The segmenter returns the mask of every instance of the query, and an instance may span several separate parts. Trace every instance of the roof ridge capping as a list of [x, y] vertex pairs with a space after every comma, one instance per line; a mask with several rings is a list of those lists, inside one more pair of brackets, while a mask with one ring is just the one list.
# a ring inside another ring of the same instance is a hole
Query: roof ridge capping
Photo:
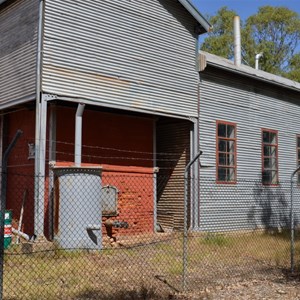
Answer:
[[266, 82], [286, 88], [294, 90], [300, 92], [300, 83], [283, 77], [281, 76], [272, 74], [261, 70], [257, 70], [249, 66], [244, 65], [236, 66], [233, 61], [204, 51], [199, 51], [199, 72], [203, 72], [207, 65], [215, 67], [221, 69], [248, 77], [258, 80]]
[[178, 0], [184, 7], [194, 18], [203, 28], [206, 31], [204, 32], [208, 32], [212, 31], [213, 27], [199, 11], [191, 2], [190, 0]]

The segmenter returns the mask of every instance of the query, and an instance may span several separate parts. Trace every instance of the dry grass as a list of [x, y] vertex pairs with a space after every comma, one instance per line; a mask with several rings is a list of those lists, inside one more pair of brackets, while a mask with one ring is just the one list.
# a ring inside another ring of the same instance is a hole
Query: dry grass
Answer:
[[[5, 258], [5, 268], [4, 287], [5, 299], [96, 299], [164, 299], [169, 293], [181, 289], [182, 267], [182, 238], [174, 235], [174, 239], [151, 244], [141, 245], [127, 249], [112, 249], [95, 252], [57, 250], [53, 252], [47, 252], [28, 255], [18, 254], [16, 249], [11, 248]], [[199, 284], [220, 280], [225, 280], [230, 276], [244, 276], [261, 271], [266, 266], [289, 267], [289, 238], [284, 234], [268, 234], [256, 233], [231, 235], [221, 234], [210, 234], [190, 237], [188, 245], [188, 267], [189, 288], [195, 287], [199, 288]], [[296, 244], [296, 259], [300, 258], [300, 245]]]

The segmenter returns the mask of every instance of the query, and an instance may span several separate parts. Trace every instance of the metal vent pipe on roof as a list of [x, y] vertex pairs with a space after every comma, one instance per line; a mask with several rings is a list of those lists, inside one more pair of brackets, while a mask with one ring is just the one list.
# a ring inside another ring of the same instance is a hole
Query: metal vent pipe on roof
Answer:
[[82, 148], [82, 116], [84, 111], [85, 105], [80, 103], [78, 106], [76, 113], [75, 126], [75, 165], [76, 167], [80, 167], [81, 166]]
[[234, 63], [236, 66], [240, 66], [241, 64], [241, 37], [240, 22], [240, 18], [239, 16], [235, 16], [234, 19]]

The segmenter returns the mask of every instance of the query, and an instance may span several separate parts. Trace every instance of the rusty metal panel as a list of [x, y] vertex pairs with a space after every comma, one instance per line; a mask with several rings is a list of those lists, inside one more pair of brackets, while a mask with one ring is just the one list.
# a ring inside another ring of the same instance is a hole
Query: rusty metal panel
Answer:
[[0, 106], [4, 106], [29, 100], [35, 98], [36, 84], [36, 68], [37, 38], [39, 7], [38, 1], [32, 0], [18, 0], [0, 10], [0, 98]]
[[157, 214], [158, 223], [165, 228], [177, 230], [183, 230], [184, 196], [184, 170], [190, 158], [190, 133], [191, 125], [188, 121], [166, 120], [157, 122], [157, 148], [158, 146], [157, 164], [160, 170], [158, 177], [158, 186], [157, 191], [158, 195]]
[[129, 110], [139, 109], [151, 113], [167, 113], [171, 115], [186, 116], [197, 116], [197, 90], [198, 74], [196, 70], [196, 50], [197, 36], [194, 32], [196, 21], [181, 4], [173, 0], [101, 1], [46, 0], [45, 13], [43, 72], [43, 91], [63, 97], [90, 101], [96, 105], [114, 107]]

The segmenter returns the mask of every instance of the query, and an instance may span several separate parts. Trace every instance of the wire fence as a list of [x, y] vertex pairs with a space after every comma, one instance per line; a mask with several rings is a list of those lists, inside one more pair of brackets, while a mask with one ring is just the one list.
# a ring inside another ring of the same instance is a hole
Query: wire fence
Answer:
[[[7, 172], [5, 224], [4, 233], [3, 299], [170, 299], [171, 295], [181, 294], [186, 280], [185, 292], [201, 295], [207, 289], [221, 288], [233, 281], [271, 276], [277, 270], [290, 270], [290, 250], [290, 207], [291, 182], [282, 182], [276, 186], [262, 186], [260, 182], [242, 179], [234, 185], [218, 184], [211, 178], [188, 179], [188, 201], [184, 203], [184, 176], [157, 174], [146, 168], [125, 168], [118, 170], [104, 170], [100, 168], [77, 168], [57, 167], [50, 170], [50, 175], [45, 178]], [[295, 272], [300, 268], [300, 240], [298, 228], [300, 220], [300, 186], [293, 184], [295, 229]], [[188, 229], [187, 247], [184, 247], [184, 207], [186, 203]]]

